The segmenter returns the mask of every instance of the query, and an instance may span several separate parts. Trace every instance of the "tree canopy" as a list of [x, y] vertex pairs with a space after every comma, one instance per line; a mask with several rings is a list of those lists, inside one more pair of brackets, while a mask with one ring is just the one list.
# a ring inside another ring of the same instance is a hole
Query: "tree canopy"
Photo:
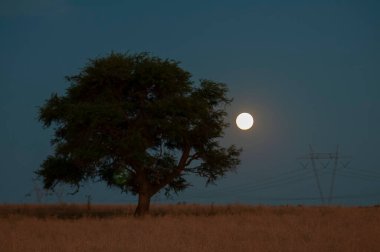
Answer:
[[206, 183], [213, 183], [227, 172], [237, 167], [241, 150], [232, 145], [228, 147], [222, 147], [218, 141], [223, 137], [224, 129], [229, 125], [225, 122], [226, 108], [232, 101], [227, 95], [228, 90], [225, 84], [203, 79], [196, 85], [191, 79], [191, 74], [180, 67], [177, 61], [155, 57], [147, 53], [132, 54], [112, 53], [106, 56], [90, 60], [78, 74], [66, 78], [70, 84], [64, 95], [52, 94], [39, 110], [39, 119], [45, 127], [54, 127], [54, 135], [52, 142], [54, 154], [48, 156], [36, 172], [42, 179], [46, 189], [54, 189], [57, 183], [65, 183], [78, 186], [85, 180], [101, 180], [113, 186], [140, 196], [136, 214], [145, 214], [149, 209], [150, 198], [161, 190], [179, 192], [190, 185], [185, 175], [194, 174], [206, 178]]

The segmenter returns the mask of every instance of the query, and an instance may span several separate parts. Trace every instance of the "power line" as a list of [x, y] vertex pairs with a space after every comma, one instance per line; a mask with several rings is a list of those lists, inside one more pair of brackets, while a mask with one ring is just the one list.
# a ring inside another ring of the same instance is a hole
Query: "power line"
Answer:
[[[348, 195], [334, 196], [333, 194], [336, 176], [339, 175], [347, 177], [369, 181], [373, 181], [380, 180], [380, 173], [364, 169], [353, 169], [349, 167], [351, 157], [347, 156], [343, 156], [339, 154], [339, 145], [338, 145], [335, 152], [329, 153], [316, 153], [309, 145], [310, 151], [309, 156], [298, 158], [301, 160], [308, 160], [308, 162], [300, 162], [302, 168], [295, 169], [288, 171], [277, 173], [276, 176], [263, 179], [258, 183], [247, 182], [216, 189], [198, 192], [190, 196], [190, 199], [209, 199], [221, 194], [226, 196], [230, 196], [236, 193], [240, 195], [244, 194], [244, 195], [258, 191], [278, 188], [283, 186], [300, 182], [304, 182], [314, 177], [317, 181], [317, 185], [319, 193], [319, 197], [288, 197], [284, 198], [270, 197], [264, 197], [258, 198], [256, 197], [253, 199], [260, 200], [287, 201], [320, 200], [324, 203], [325, 196], [323, 192], [320, 179], [322, 178], [324, 174], [329, 174], [331, 177], [329, 191], [327, 199], [330, 204], [332, 200], [376, 197], [380, 197], [380, 194], [370, 194]], [[333, 169], [328, 169], [330, 164], [333, 164]], [[312, 169], [308, 169], [310, 163]], [[345, 159], [350, 159], [347, 161], [341, 161]]]
[[208, 192], [209, 193], [223, 191], [223, 193], [228, 192], [239, 192], [242, 190], [248, 190], [246, 189], [253, 190], [259, 188], [266, 187], [270, 186], [269, 187], [273, 186], [275, 187], [284, 183], [286, 183], [291, 182], [295, 180], [298, 181], [307, 178], [303, 175], [307, 175], [308, 171], [305, 172], [291, 175], [291, 176], [274, 177], [270, 180], [264, 180], [267, 182], [264, 182], [256, 184], [251, 183], [249, 184], [240, 184], [227, 187], [219, 188], [211, 190], [208, 190], [202, 193]]
[[[297, 168], [299, 169], [294, 169], [292, 170], [279, 173], [276, 173], [276, 176], [272, 177], [267, 177], [263, 179], [260, 179], [260, 181], [258, 184], [254, 184], [251, 182], [242, 183], [223, 187], [223, 190], [237, 189], [241, 189], [247, 187], [257, 186], [268, 183], [272, 183], [280, 179], [280, 180], [289, 177], [285, 175], [290, 175], [290, 177], [297, 175], [295, 176], [297, 176], [301, 175], [298, 173], [301, 171], [305, 171], [305, 169], [303, 168]], [[215, 188], [217, 189], [210, 189], [206, 191], [210, 192], [219, 191], [219, 188]]]
[[375, 171], [371, 171], [363, 169], [354, 169], [348, 167], [337, 169], [340, 171], [344, 171], [360, 173], [363, 175], [374, 177], [380, 178], [380, 173], [379, 173]]
[[[283, 197], [285, 198], [279, 197], [258, 197], [260, 198], [255, 197], [254, 199], [257, 200], [276, 201], [316, 201], [320, 200], [320, 197], [316, 196], [313, 196], [309, 197]], [[374, 193], [372, 194], [353, 194], [336, 196], [332, 197], [334, 200], [343, 199], [358, 199], [375, 198], [379, 198], [380, 200], [380, 193]]]
[[360, 174], [350, 172], [346, 172], [338, 171], [339, 175], [341, 176], [350, 178], [359, 179], [367, 181], [371, 181], [371, 182], [375, 181], [379, 181], [380, 179], [380, 178], [376, 177], [373, 177]]
[[300, 176], [294, 177], [290, 179], [280, 181], [276, 181], [278, 182], [274, 184], [268, 184], [259, 186], [243, 187], [239, 188], [239, 189], [235, 188], [234, 190], [230, 190], [222, 188], [219, 189], [221, 190], [210, 192], [206, 191], [202, 192], [198, 192], [198, 194], [192, 195], [192, 198], [209, 198], [216, 197], [214, 196], [222, 193], [224, 195], [228, 194], [230, 195], [235, 193], [239, 193], [239, 195], [244, 194], [251, 193], [257, 191], [276, 188], [277, 187], [295, 183], [301, 181], [306, 181], [307, 179], [311, 179], [314, 177], [311, 175], [309, 176]]
[[[339, 152], [339, 145], [336, 146], [336, 151], [328, 153], [315, 152], [310, 144], [309, 147], [309, 154], [299, 158], [301, 160], [308, 160], [312, 165], [312, 169], [316, 180], [317, 186], [322, 204], [325, 202], [325, 197], [324, 192], [321, 186], [320, 177], [320, 173], [316, 163], [317, 159], [321, 165], [322, 164], [323, 168], [327, 168], [331, 160], [333, 162], [333, 166], [329, 191], [327, 199], [328, 203], [330, 204], [332, 200], [335, 183], [336, 173], [338, 168], [339, 160], [344, 159], [351, 158], [347, 156], [341, 156]], [[321, 160], [327, 160], [327, 163], [322, 163]], [[308, 163], [305, 164], [301, 162], [301, 165], [305, 167]], [[343, 166], [348, 166], [349, 162]]]

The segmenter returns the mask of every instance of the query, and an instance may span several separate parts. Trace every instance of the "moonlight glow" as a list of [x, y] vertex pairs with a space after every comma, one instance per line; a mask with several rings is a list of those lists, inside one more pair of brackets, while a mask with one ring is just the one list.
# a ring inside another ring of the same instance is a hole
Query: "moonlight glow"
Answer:
[[237, 126], [242, 130], [247, 130], [251, 128], [254, 122], [253, 117], [248, 113], [242, 113], [237, 116], [236, 121]]

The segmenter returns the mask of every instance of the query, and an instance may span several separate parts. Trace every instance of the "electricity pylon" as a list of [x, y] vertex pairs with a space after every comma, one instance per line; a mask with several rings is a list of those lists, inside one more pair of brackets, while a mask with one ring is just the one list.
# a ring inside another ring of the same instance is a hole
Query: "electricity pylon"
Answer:
[[[335, 183], [336, 172], [339, 164], [339, 160], [344, 159], [350, 159], [350, 156], [341, 156], [339, 153], [339, 145], [337, 145], [335, 152], [325, 153], [318, 153], [314, 151], [311, 145], [309, 145], [309, 154], [299, 158], [301, 160], [307, 160], [307, 163], [300, 162], [305, 169], [311, 162], [313, 172], [315, 177], [322, 204], [326, 203], [325, 202], [325, 196], [321, 186], [319, 172], [317, 166], [316, 161], [319, 161], [323, 168], [327, 169], [331, 161], [333, 163], [333, 169], [331, 178], [329, 191], [327, 199], [328, 204], [331, 204]], [[322, 163], [321, 160], [327, 160], [327, 163]], [[345, 167], [350, 163], [345, 163]]]

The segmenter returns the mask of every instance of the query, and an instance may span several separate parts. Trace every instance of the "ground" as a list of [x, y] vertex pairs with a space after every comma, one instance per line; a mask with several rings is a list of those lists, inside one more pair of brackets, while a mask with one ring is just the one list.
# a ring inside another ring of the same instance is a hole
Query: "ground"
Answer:
[[138, 218], [133, 217], [134, 206], [45, 205], [1, 205], [0, 210], [0, 251], [148, 251], [275, 251], [380, 251], [378, 239], [380, 235], [380, 207], [279, 206], [275, 207], [263, 206], [229, 205], [153, 205], [150, 216]]

